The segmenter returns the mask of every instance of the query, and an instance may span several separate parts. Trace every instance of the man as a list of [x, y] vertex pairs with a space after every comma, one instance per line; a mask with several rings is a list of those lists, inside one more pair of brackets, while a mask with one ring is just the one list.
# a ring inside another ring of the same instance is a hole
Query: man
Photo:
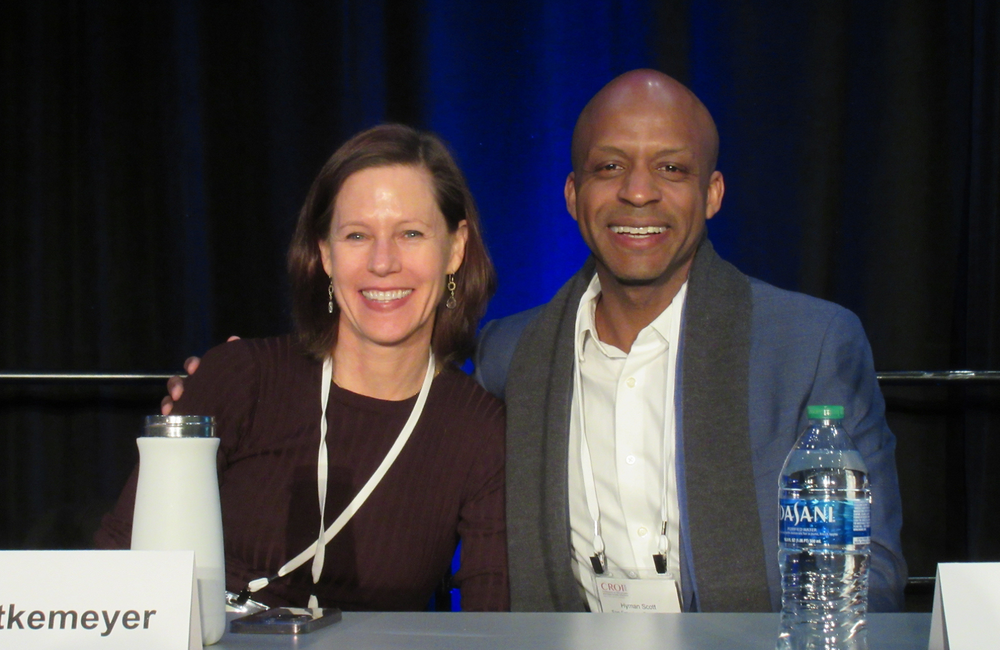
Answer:
[[776, 507], [779, 472], [812, 403], [845, 406], [845, 426], [867, 462], [873, 489], [870, 609], [899, 609], [906, 572], [900, 548], [901, 515], [892, 436], [884, 421], [884, 404], [875, 379], [869, 346], [856, 316], [835, 305], [778, 289], [743, 275], [717, 256], [705, 236], [705, 224], [720, 208], [724, 192], [723, 176], [715, 168], [719, 140], [711, 115], [691, 91], [665, 74], [639, 69], [612, 80], [584, 107], [572, 136], [572, 167], [565, 186], [566, 204], [593, 256], [546, 306], [486, 325], [476, 355], [477, 379], [508, 402], [507, 513], [513, 610], [609, 610], [598, 583], [638, 590], [654, 585], [653, 601], [667, 596], [678, 580], [685, 611], [760, 611], [780, 608]]
[[766, 611], [779, 609], [781, 588], [777, 560], [777, 492], [779, 469], [804, 423], [809, 404], [844, 405], [846, 427], [868, 466], [873, 490], [870, 610], [899, 610], [906, 571], [900, 548], [900, 503], [894, 459], [894, 439], [888, 427], [867, 341], [857, 317], [837, 305], [778, 289], [743, 275], [716, 255], [705, 235], [705, 222], [719, 211], [724, 193], [723, 177], [715, 168], [719, 140], [710, 114], [693, 93], [674, 79], [652, 70], [635, 70], [610, 81], [583, 109], [573, 134], [571, 171], [564, 186], [567, 205], [593, 255], [547, 305], [485, 325], [475, 356], [477, 380], [507, 402], [507, 517], [512, 609], [516, 611], [607, 611], [598, 583], [624, 585], [662, 608], [672, 596], [685, 611]]

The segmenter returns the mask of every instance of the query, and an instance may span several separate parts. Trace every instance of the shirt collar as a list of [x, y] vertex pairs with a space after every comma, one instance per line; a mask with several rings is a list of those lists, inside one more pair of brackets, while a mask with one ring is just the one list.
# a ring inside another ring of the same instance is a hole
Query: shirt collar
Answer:
[[[596, 308], [601, 292], [601, 284], [598, 276], [595, 272], [578, 305], [575, 349], [578, 360], [582, 361], [586, 344], [590, 340], [608, 357], [626, 357], [625, 353], [614, 346], [600, 342], [596, 327]], [[664, 341], [676, 343], [679, 336], [680, 315], [686, 298], [687, 279], [682, 286], [668, 307], [661, 312], [649, 325], [640, 332], [637, 341], [643, 340], [645, 333], [654, 333]]]

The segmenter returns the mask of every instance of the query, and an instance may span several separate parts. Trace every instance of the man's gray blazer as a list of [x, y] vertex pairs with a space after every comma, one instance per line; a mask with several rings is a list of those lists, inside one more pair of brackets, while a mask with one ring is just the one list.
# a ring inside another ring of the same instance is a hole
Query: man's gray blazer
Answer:
[[[707, 239], [700, 247], [691, 270], [682, 321], [675, 397], [678, 493], [681, 516], [681, 580], [686, 611], [763, 611], [780, 609], [780, 578], [777, 560], [777, 480], [786, 455], [806, 423], [805, 408], [813, 403], [845, 406], [845, 426], [867, 463], [873, 495], [869, 610], [899, 610], [907, 573], [900, 546], [901, 511], [894, 457], [895, 440], [884, 419], [884, 403], [875, 376], [870, 348], [858, 319], [851, 312], [828, 302], [779, 289], [744, 275], [717, 256]], [[573, 342], [577, 308], [595, 270], [592, 259], [544, 306], [485, 325], [476, 352], [476, 377], [488, 390], [507, 400], [507, 514], [512, 610], [517, 611], [582, 611], [587, 605], [572, 573], [567, 493], [568, 441], [573, 375]]]

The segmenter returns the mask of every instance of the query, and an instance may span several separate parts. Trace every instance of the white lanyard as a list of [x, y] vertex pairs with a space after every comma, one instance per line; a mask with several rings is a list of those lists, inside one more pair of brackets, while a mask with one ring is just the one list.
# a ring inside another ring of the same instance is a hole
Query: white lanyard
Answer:
[[[323, 568], [326, 545], [333, 539], [360, 508], [378, 485], [403, 448], [420, 418], [435, 374], [435, 362], [431, 352], [423, 383], [409, 417], [394, 443], [376, 470], [351, 502], [331, 525], [324, 530], [324, 521], [327, 486], [328, 461], [326, 440], [327, 428], [326, 414], [334, 363], [330, 356], [324, 360], [320, 390], [321, 400], [320, 439], [317, 463], [317, 478], [320, 524], [317, 540], [278, 570], [277, 574], [269, 578], [259, 578], [248, 583], [247, 591], [255, 592], [267, 586], [270, 581], [284, 576], [301, 566], [311, 558], [313, 584], [318, 583]], [[316, 596], [311, 594], [308, 607], [318, 607]]]
[[[586, 431], [586, 423], [580, 363], [583, 352], [583, 333], [580, 326], [580, 315], [578, 311], [576, 331], [576, 349], [581, 352], [574, 355], [575, 385], [575, 400], [578, 406], [578, 418], [580, 430], [581, 464], [586, 499], [590, 515], [594, 522], [594, 554], [590, 558], [594, 572], [599, 575], [605, 573], [607, 569], [606, 552], [600, 522], [600, 511], [596, 488], [596, 483]], [[667, 491], [668, 487], [668, 465], [669, 451], [667, 443], [668, 437], [665, 430], [662, 436], [663, 444], [661, 463], [662, 467], [662, 479], [660, 495], [661, 507], [661, 522], [658, 549], [659, 553], [652, 556], [657, 573], [663, 574], [667, 572], [668, 556], [668, 538], [667, 533], [668, 511]], [[664, 408], [670, 405], [666, 402], [672, 397], [668, 395], [665, 399]], [[666, 429], [668, 422], [665, 410], [664, 425]]]

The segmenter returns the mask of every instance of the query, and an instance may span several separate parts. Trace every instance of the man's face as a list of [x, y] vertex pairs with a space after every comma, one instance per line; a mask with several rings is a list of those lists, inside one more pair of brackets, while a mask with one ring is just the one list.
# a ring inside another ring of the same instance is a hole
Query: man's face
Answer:
[[565, 190], [568, 211], [578, 223], [582, 236], [597, 259], [603, 283], [612, 280], [624, 285], [670, 285], [676, 290], [683, 283], [705, 228], [705, 220], [714, 216], [720, 206], [724, 189], [721, 173], [712, 171], [704, 135], [704, 123], [687, 104], [633, 96], [593, 109], [577, 138], [573, 173], [567, 179]]

